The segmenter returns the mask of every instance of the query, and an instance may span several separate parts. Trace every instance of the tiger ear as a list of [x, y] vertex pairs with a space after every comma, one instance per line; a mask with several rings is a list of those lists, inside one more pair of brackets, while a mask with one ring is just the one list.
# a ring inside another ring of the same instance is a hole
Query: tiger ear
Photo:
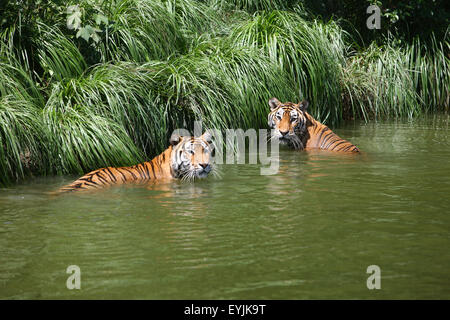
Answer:
[[274, 97], [270, 99], [269, 100], [269, 105], [272, 112], [274, 110], [281, 105], [281, 102], [276, 98]]
[[299, 109], [304, 112], [305, 111], [306, 111], [309, 105], [309, 102], [306, 100], [304, 100], [298, 104]]
[[173, 146], [177, 145], [181, 140], [181, 136], [177, 134], [172, 134], [171, 138], [170, 139], [170, 144]]
[[211, 141], [212, 137], [212, 136], [210, 132], [209, 131], [205, 131], [205, 132], [202, 136], [202, 137], [206, 142], [210, 143], [212, 140]]

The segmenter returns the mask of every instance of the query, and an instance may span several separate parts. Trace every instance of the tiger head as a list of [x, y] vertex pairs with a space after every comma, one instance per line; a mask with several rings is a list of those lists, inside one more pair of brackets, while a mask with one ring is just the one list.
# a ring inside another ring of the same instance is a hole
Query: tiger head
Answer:
[[170, 139], [170, 144], [172, 145], [171, 164], [171, 168], [172, 174], [175, 178], [179, 178], [183, 180], [189, 180], [197, 178], [205, 178], [212, 171], [211, 154], [212, 149], [211, 144], [211, 134], [207, 132], [200, 137], [186, 136], [181, 136], [177, 134], [173, 134]]
[[296, 104], [290, 102], [282, 103], [277, 98], [271, 98], [269, 101], [270, 111], [268, 118], [268, 124], [271, 129], [274, 129], [272, 133], [272, 139], [278, 139], [281, 144], [287, 144], [292, 146], [296, 149], [303, 149], [304, 147], [301, 138], [302, 134], [306, 131], [307, 123], [306, 110], [309, 104], [306, 100]]

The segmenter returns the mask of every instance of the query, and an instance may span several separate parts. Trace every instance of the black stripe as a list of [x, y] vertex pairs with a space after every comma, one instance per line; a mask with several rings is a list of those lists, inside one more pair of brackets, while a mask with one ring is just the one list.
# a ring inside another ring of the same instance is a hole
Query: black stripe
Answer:
[[142, 164], [138, 164], [137, 167], [139, 168], [139, 172], [141, 172], [142, 179], [148, 179], [148, 178], [144, 169], [144, 166]]
[[331, 150], [335, 150], [335, 148], [342, 144], [346, 142], [347, 141], [343, 140], [342, 141], [338, 143], [334, 146], [333, 147]]
[[150, 163], [154, 177], [155, 180], [156, 178], [156, 176], [154, 166], [152, 162], [150, 162]]
[[334, 143], [337, 143], [335, 142], [343, 139], [334, 139], [336, 140], [332, 140], [331, 142], [326, 145], [324, 149], [327, 150], [328, 150], [330, 146]]
[[122, 182], [126, 182], [127, 180], [126, 176], [121, 172], [121, 169], [123, 168], [116, 168], [116, 169], [122, 176]]
[[[98, 184], [96, 182], [92, 181], [85, 181], [84, 184], [89, 186], [93, 186], [97, 187]], [[81, 180], [83, 179], [78, 179]]]
[[321, 144], [320, 143], [320, 147], [322, 150], [324, 145], [328, 140], [329, 138], [334, 136], [334, 134], [332, 131], [326, 135], [323, 140]]
[[101, 172], [105, 174], [106, 174], [107, 177], [111, 180], [112, 180], [110, 175], [105, 169], [107, 168], [103, 168], [98, 172]]
[[131, 171], [126, 167], [123, 167], [122, 169], [130, 173], [133, 177], [133, 178], [137, 180], [137, 176]]
[[99, 170], [96, 174], [99, 179], [100, 180], [102, 180], [106, 183], [104, 183], [105, 185], [108, 181], [102, 176], [100, 171]]
[[103, 169], [107, 171], [107, 172], [114, 181], [115, 182], [117, 182], [117, 178], [115, 176], [110, 170], [109, 168], [105, 168]]
[[78, 180], [82, 180], [90, 182], [92, 182], [92, 178], [94, 174], [90, 174], [92, 175], [86, 175], [78, 179]]
[[345, 152], [346, 151], [348, 151], [352, 146], [353, 148], [353, 145], [349, 143], [349, 145], [344, 149], [341, 150]]
[[318, 142], [320, 142], [321, 139], [323, 134], [325, 134], [323, 133], [329, 130], [329, 128], [328, 127], [324, 127], [324, 129], [322, 129], [322, 130], [317, 141]]
[[147, 162], [144, 162], [143, 166], [144, 166], [147, 178], [147, 179], [151, 179], [149, 169], [148, 171], [148, 167]]
[[143, 177], [143, 171], [140, 169], [139, 164], [138, 165], [134, 165], [134, 166], [130, 168], [136, 170], [138, 175], [139, 175], [139, 177], [142, 181]]

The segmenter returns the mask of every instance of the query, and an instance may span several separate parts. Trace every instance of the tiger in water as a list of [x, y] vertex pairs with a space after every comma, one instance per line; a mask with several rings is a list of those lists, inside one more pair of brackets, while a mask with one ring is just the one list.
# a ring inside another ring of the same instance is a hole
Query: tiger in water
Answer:
[[326, 126], [316, 120], [306, 111], [309, 104], [306, 100], [296, 104], [291, 102], [281, 103], [276, 97], [269, 100], [270, 111], [268, 118], [268, 126], [274, 130], [271, 138], [279, 140], [281, 144], [286, 144], [296, 149], [318, 149], [345, 152], [359, 152], [358, 148], [348, 141], [341, 138]]
[[78, 179], [72, 183], [59, 189], [58, 193], [70, 192], [80, 190], [85, 190], [132, 182], [143, 182], [153, 180], [176, 179], [188, 180], [198, 178], [206, 178], [212, 169], [211, 158], [211, 134], [207, 132], [200, 137], [182, 136], [175, 134], [170, 137], [170, 146], [163, 152], [150, 161], [128, 167], [110, 167], [98, 169], [88, 173]]

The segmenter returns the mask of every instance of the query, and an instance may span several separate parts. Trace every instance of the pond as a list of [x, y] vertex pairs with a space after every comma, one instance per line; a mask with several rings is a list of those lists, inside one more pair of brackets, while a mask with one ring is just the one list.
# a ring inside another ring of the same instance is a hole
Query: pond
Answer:
[[[259, 165], [220, 165], [221, 177], [212, 177], [192, 183], [175, 182], [142, 186], [120, 186], [98, 192], [51, 197], [46, 193], [74, 180], [75, 176], [35, 178], [0, 191], [0, 298], [25, 299], [281, 299], [450, 299], [450, 131], [448, 115], [436, 115], [410, 121], [351, 122], [334, 129], [335, 133], [355, 144], [364, 152], [360, 155], [298, 151], [280, 148], [280, 169], [277, 175], [260, 176]], [[66, 269], [72, 264], [81, 269], [81, 290], [68, 290]], [[377, 265], [381, 273], [381, 289], [369, 290], [367, 267]]]

